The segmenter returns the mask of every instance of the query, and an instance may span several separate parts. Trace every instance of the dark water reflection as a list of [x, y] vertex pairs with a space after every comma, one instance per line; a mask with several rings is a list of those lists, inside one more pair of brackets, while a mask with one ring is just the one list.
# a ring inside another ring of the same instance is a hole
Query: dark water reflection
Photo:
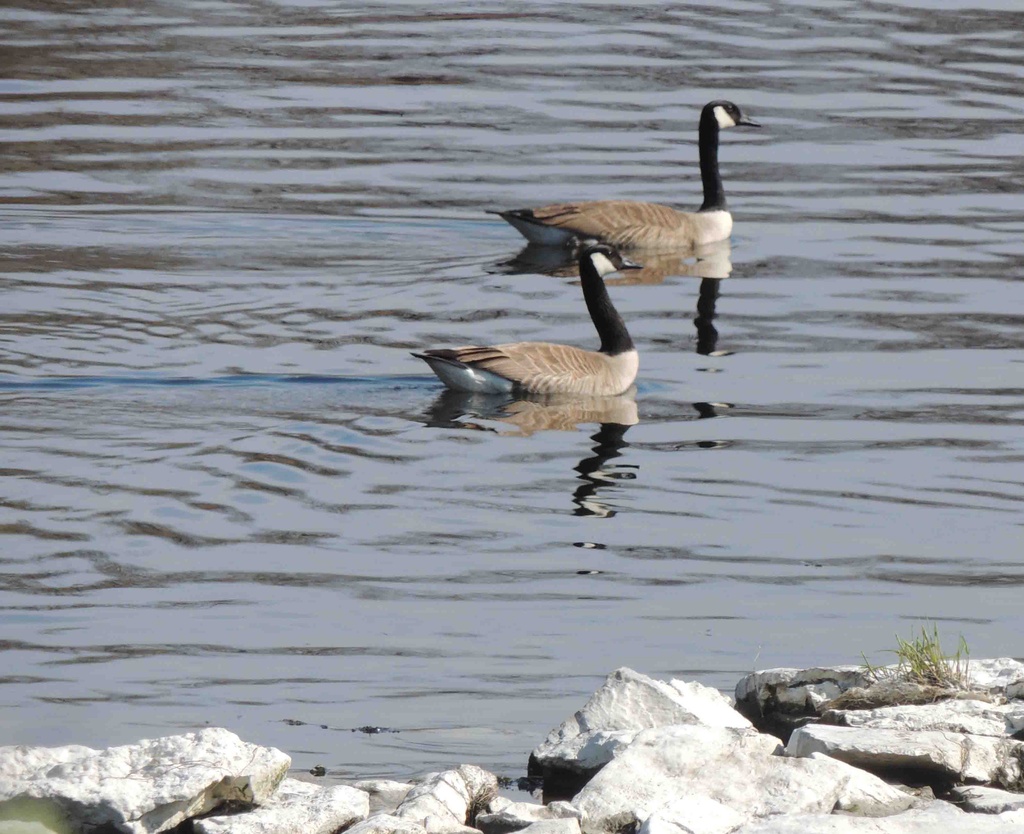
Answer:
[[[469, 761], [516, 776], [530, 748], [617, 664], [728, 688], [751, 667], [874, 659], [921, 619], [934, 620], [952, 644], [962, 632], [975, 655], [1019, 655], [1024, 436], [1024, 234], [1019, 9], [1002, 0], [969, 7], [941, 3], [605, 4], [468, 3], [452, 13], [424, 3], [219, 3], [93, 8], [38, 2], [0, 8], [0, 628], [0, 742], [108, 744], [216, 723], [293, 753], [298, 768], [324, 763], [334, 776], [403, 775]], [[649, 254], [645, 271], [610, 283], [643, 358], [636, 396], [605, 405], [468, 400], [445, 393], [407, 352], [425, 345], [538, 339], [594, 344], [569, 253], [534, 252], [487, 209], [612, 196], [698, 205], [695, 117], [705, 100], [731, 97], [765, 125], [758, 135], [727, 136], [720, 159], [737, 230], [725, 251]]]

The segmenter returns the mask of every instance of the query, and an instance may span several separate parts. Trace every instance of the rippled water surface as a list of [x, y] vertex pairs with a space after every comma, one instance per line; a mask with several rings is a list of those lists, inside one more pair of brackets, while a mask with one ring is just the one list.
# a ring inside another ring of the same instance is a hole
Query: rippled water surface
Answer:
[[[291, 752], [300, 769], [323, 763], [333, 775], [408, 775], [468, 761], [517, 776], [530, 749], [619, 665], [728, 688], [753, 667], [885, 659], [895, 635], [934, 620], [950, 645], [963, 633], [975, 656], [1021, 655], [1024, 509], [1024, 75], [1018, 2], [843, 2], [674, 4], [409, 3], [155, 2], [86, 10], [43, 0], [0, 9], [0, 742], [107, 745], [214, 723]], [[732, 98], [764, 127], [724, 134], [721, 161], [736, 225], [731, 247], [702, 260], [654, 257], [639, 278], [611, 288], [643, 356], [636, 399], [598, 403], [496, 403], [447, 395], [409, 349], [526, 338], [595, 344], [576, 283], [536, 253], [488, 209], [611, 196], [699, 205], [695, 120], [706, 100]]]

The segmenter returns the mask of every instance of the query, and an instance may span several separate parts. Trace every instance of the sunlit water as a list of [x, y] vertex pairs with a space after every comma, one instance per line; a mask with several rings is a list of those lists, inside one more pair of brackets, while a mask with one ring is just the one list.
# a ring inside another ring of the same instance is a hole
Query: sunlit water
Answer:
[[[109, 744], [215, 724], [292, 753], [299, 769], [323, 763], [333, 775], [408, 775], [468, 761], [517, 776], [530, 749], [619, 665], [728, 688], [753, 667], [884, 660], [896, 634], [934, 620], [950, 645], [963, 633], [975, 656], [1021, 655], [1024, 491], [1024, 103], [1018, 3], [766, 3], [725, 1], [707, 5], [463, 3], [446, 13], [433, 3], [157, 3], [76, 12], [47, 1], [0, 9], [0, 444], [0, 743]], [[736, 223], [731, 250], [701, 263], [653, 262], [640, 281], [611, 288], [643, 355], [636, 400], [580, 405], [493, 402], [448, 396], [409, 349], [530, 338], [595, 344], [576, 283], [518, 255], [520, 236], [484, 210], [606, 195], [699, 205], [695, 126], [701, 104], [714, 97], [733, 98], [765, 127], [723, 135], [722, 168]]]

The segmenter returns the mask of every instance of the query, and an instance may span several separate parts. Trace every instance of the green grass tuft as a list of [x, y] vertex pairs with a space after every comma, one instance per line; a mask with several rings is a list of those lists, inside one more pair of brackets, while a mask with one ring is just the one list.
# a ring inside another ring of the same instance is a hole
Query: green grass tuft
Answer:
[[937, 626], [933, 624], [931, 633], [922, 625], [919, 636], [912, 636], [910, 640], [905, 640], [896, 635], [897, 649], [889, 651], [898, 657], [895, 666], [874, 666], [862, 654], [864, 671], [875, 681], [903, 681], [951, 689], [970, 690], [971, 682], [969, 665], [970, 653], [964, 637], [960, 636], [958, 648], [954, 654], [946, 655], [942, 652]]

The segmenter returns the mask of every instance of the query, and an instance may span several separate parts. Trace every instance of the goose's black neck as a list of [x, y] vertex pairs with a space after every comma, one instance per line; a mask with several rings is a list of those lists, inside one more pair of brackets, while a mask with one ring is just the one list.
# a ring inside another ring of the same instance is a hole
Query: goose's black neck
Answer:
[[726, 210], [727, 206], [718, 164], [718, 153], [720, 128], [713, 109], [709, 107], [702, 112], [699, 128], [699, 157], [704, 199], [700, 211]]
[[589, 257], [583, 257], [580, 261], [580, 274], [584, 297], [590, 314], [601, 341], [600, 352], [610, 355], [617, 355], [635, 349], [634, 344], [621, 317], [612, 303], [603, 280]]

